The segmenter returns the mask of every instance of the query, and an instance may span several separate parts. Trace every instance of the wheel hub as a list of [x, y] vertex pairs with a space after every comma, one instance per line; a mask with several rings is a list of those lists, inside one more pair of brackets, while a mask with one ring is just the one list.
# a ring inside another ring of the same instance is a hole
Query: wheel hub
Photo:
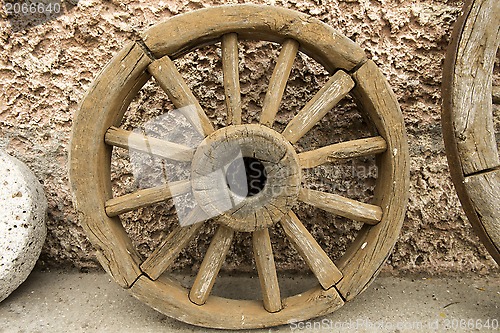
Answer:
[[197, 203], [210, 217], [217, 218], [218, 222], [236, 230], [249, 232], [269, 227], [276, 223], [290, 210], [297, 200], [300, 186], [300, 170], [298, 158], [291, 144], [278, 133], [273, 130], [261, 125], [250, 124], [230, 126], [219, 130], [206, 137], [197, 150], [194, 155], [191, 174], [194, 194]]

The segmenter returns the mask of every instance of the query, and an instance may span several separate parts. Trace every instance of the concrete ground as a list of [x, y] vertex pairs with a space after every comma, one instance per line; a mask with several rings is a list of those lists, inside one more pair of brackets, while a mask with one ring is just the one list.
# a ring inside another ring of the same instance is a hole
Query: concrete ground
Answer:
[[[405, 277], [379, 276], [368, 290], [332, 314], [305, 322], [250, 332], [442, 332], [500, 332], [500, 274], [485, 276], [451, 277]], [[57, 271], [43, 272], [35, 271], [16, 291], [0, 304], [0, 333], [81, 332], [217, 332], [177, 322], [155, 311], [134, 298], [116, 284], [103, 272], [82, 273], [74, 271]], [[258, 289], [258, 278], [225, 277], [218, 280], [219, 290], [213, 291], [228, 296], [249, 296], [250, 290]], [[315, 282], [311, 277], [291, 277], [282, 281], [282, 292], [292, 294], [305, 288]], [[190, 278], [184, 278], [188, 284]]]

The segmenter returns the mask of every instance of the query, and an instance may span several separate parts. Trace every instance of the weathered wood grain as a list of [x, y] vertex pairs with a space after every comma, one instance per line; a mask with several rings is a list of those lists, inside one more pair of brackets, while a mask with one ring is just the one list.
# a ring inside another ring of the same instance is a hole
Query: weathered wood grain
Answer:
[[178, 226], [164, 239], [160, 245], [140, 266], [142, 271], [149, 277], [154, 280], [155, 280], [172, 264], [179, 254], [197, 234], [203, 223], [199, 221], [204, 221], [205, 213], [197, 206], [191, 210], [191, 211], [186, 219], [186, 226]]
[[336, 263], [344, 277], [336, 286], [346, 300], [350, 300], [364, 290], [367, 286], [376, 276], [389, 255], [399, 235], [404, 218], [408, 200], [409, 182], [409, 158], [408, 143], [402, 114], [398, 102], [387, 81], [374, 63], [370, 59], [352, 75], [356, 85], [352, 93], [360, 109], [367, 113], [370, 119], [376, 127], [379, 135], [385, 139], [387, 146], [387, 150], [377, 156], [378, 176], [375, 191], [375, 196], [372, 204], [378, 206], [382, 209], [382, 218], [378, 224], [373, 226], [366, 225], [361, 229], [356, 238], [347, 251]]
[[175, 196], [186, 193], [191, 190], [191, 183], [187, 179], [182, 181], [172, 182], [155, 187], [136, 191], [136, 192], [127, 194], [107, 200], [105, 206], [106, 214], [110, 217], [112, 217], [144, 207], [170, 199]]
[[303, 202], [338, 215], [361, 222], [372, 225], [379, 223], [382, 218], [382, 209], [378, 206], [364, 203], [338, 195], [304, 188], [302, 188], [299, 195], [299, 200]]
[[70, 164], [70, 174], [71, 186], [79, 221], [83, 227], [91, 242], [97, 250], [96, 255], [103, 268], [112, 276], [117, 283], [124, 287], [130, 287], [141, 273], [139, 266], [141, 258], [124, 229], [119, 219], [107, 217], [105, 210], [105, 202], [112, 197], [110, 170], [111, 147], [105, 144], [104, 137], [107, 130], [112, 126], [119, 126], [121, 120], [131, 101], [150, 77], [145, 71], [151, 60], [136, 43], [128, 43], [103, 70], [89, 89], [78, 110], [73, 121], [73, 130], [71, 139]]
[[270, 312], [276, 312], [281, 310], [282, 306], [279, 286], [272, 248], [268, 228], [255, 231], [252, 234], [254, 256], [259, 278], [263, 298], [264, 308]]
[[225, 329], [246, 329], [270, 327], [308, 319], [330, 313], [341, 307], [344, 303], [335, 288], [325, 290], [319, 286], [283, 300], [283, 308], [280, 312], [271, 313], [264, 309], [261, 301], [251, 300], [237, 300], [211, 296], [203, 306], [199, 306], [191, 302], [188, 297], [189, 291], [181, 286], [178, 282], [170, 280], [164, 274], [157, 281], [152, 281], [144, 276], [140, 277], [131, 289], [134, 296], [143, 302], [171, 317], [197, 326]]
[[499, 218], [500, 200], [500, 169], [490, 171], [466, 177], [464, 181], [465, 188], [470, 197], [477, 215], [480, 217], [482, 226], [483, 226], [487, 235], [495, 245], [500, 245], [500, 222]]
[[[215, 132], [204, 140], [194, 155], [192, 166], [192, 182], [193, 194], [198, 204], [212, 217], [217, 217], [218, 222], [238, 231], [248, 232], [269, 227], [275, 224], [295, 204], [301, 180], [299, 162], [297, 155], [291, 144], [275, 131], [263, 125], [257, 124], [245, 124], [228, 126]], [[242, 174], [238, 176], [240, 183], [238, 187], [244, 194], [236, 194], [227, 184], [227, 174], [228, 166], [238, 161], [243, 167], [243, 157], [251, 157], [261, 161], [267, 175], [265, 186], [257, 195], [246, 197], [252, 184], [247, 184], [246, 174]]]
[[238, 63], [239, 65], [238, 48], [238, 37], [236, 33], [229, 33], [222, 36], [221, 46], [222, 50], [222, 55], [223, 77], [225, 93], [227, 114], [228, 118], [227, 123], [235, 125], [241, 124], [241, 116], [242, 112], [241, 105], [241, 98], [239, 76], [239, 70]]
[[492, 73], [500, 39], [500, 2], [496, 0], [477, 0], [472, 2], [467, 18], [463, 23], [460, 35], [456, 37], [450, 46], [449, 57], [445, 72], [443, 87], [443, 103], [445, 118], [443, 122], [444, 130], [453, 132], [453, 145], [456, 145], [462, 171], [465, 176], [470, 174], [499, 166], [500, 162], [496, 144], [492, 110]]
[[327, 163], [331, 163], [340, 160], [365, 156], [382, 153], [387, 149], [387, 145], [385, 141], [381, 136], [355, 140], [334, 144], [313, 150], [301, 153], [298, 155], [300, 162], [301, 168], [312, 168]]
[[112, 126], [107, 131], [105, 135], [105, 141], [107, 144], [130, 150], [134, 150], [167, 159], [187, 162], [191, 161], [194, 153], [194, 149], [183, 145], [136, 133]]
[[[298, 41], [302, 52], [316, 60], [332, 73], [340, 68], [349, 71], [367, 59], [363, 50], [352, 41], [336, 30], [322, 22], [307, 15], [283, 8], [246, 4], [244, 5], [234, 5], [220, 6], [176, 16], [153, 26], [144, 32], [141, 36], [148, 48], [152, 51], [156, 58], [160, 58], [166, 55], [175, 58], [200, 46], [216, 43], [225, 33], [237, 33], [240, 39], [258, 39], [281, 43], [288, 39], [294, 39]], [[169, 37], [165, 38], [165, 31], [169, 31]], [[233, 13], [237, 11], [237, 16]]]
[[342, 71], [337, 71], [330, 79], [315, 95], [293, 119], [288, 124], [282, 133], [284, 137], [292, 143], [296, 142], [326, 115], [341, 99], [345, 97], [354, 86], [354, 82], [349, 75]]
[[329, 289], [342, 279], [343, 275], [329, 257], [293, 212], [289, 212], [280, 222], [287, 237], [293, 246], [305, 261], [324, 289]]
[[[465, 185], [467, 175], [480, 174], [496, 168], [500, 165], [500, 161], [496, 144], [492, 105], [498, 92], [497, 87], [492, 87], [492, 73], [500, 39], [500, 2], [493, 0], [470, 0], [465, 3], [462, 15], [455, 24], [451, 41], [446, 54], [443, 72], [442, 96], [443, 96], [442, 118], [443, 135], [451, 176], [464, 210], [475, 232], [495, 260], [500, 264], [500, 244], [494, 242], [484, 225], [477, 206], [478, 202], [474, 202], [469, 193], [470, 187]], [[496, 207], [497, 223], [500, 219], [500, 210]], [[480, 186], [484, 183], [478, 181], [473, 183]], [[482, 190], [478, 188], [473, 195]], [[487, 210], [492, 208], [482, 207]]]
[[213, 125], [196, 98], [178, 71], [173, 62], [168, 56], [165, 56], [160, 59], [154, 61], [148, 66], [148, 70], [154, 77], [160, 86], [166, 93], [169, 98], [176, 108], [183, 114], [193, 127], [201, 134], [206, 136], [214, 131]]
[[261, 114], [260, 123], [271, 128], [273, 124], [280, 105], [293, 64], [298, 51], [299, 46], [298, 42], [292, 39], [288, 39], [284, 41], [283, 46], [272, 74], [264, 101]]
[[209, 296], [220, 269], [228, 252], [234, 236], [234, 230], [221, 225], [217, 230], [206, 253], [190, 292], [189, 297], [192, 302], [199, 305], [204, 305]]

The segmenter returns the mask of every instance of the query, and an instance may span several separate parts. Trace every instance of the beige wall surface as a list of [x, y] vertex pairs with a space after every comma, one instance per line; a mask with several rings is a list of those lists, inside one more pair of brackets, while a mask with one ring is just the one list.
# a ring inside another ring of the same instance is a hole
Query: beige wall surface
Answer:
[[[0, 147], [29, 165], [43, 185], [48, 199], [48, 236], [39, 262], [43, 266], [90, 268], [98, 266], [93, 249], [77, 220], [72, 203], [67, 167], [73, 117], [84, 95], [99, 72], [134, 34], [172, 16], [211, 6], [238, 2], [211, 0], [173, 0], [107, 1], [81, 0], [61, 3], [61, 13], [5, 15], [5, 3], [1, 1], [0, 45]], [[254, 2], [293, 9], [310, 15], [333, 27], [360, 45], [383, 72], [396, 94], [402, 109], [408, 133], [411, 159], [411, 183], [409, 207], [400, 238], [384, 270], [396, 272], [493, 272], [499, 269], [474, 234], [462, 210], [450, 178], [442, 140], [440, 117], [442, 65], [454, 22], [460, 13], [462, 2], [450, 0], [255, 0]], [[223, 123], [224, 96], [219, 45], [201, 49], [176, 60], [178, 68], [217, 128]], [[279, 49], [278, 45], [260, 42], [245, 42], [240, 47], [240, 73], [245, 122], [257, 119]], [[329, 190], [362, 200], [370, 198], [376, 172], [369, 158], [334, 166], [325, 166], [307, 174], [306, 179], [319, 189]], [[175, 223], [172, 203], [168, 202], [128, 214], [122, 221], [143, 256], [150, 254]], [[308, 101], [327, 79], [326, 71], [302, 54], [296, 59], [281, 108], [276, 126], [281, 129], [295, 112]], [[357, 224], [309, 207], [299, 207], [299, 214], [310, 231], [333, 258], [338, 258], [359, 229]], [[348, 98], [309, 133], [299, 145], [320, 145], [334, 137], [336, 141], [362, 136], [368, 129]], [[144, 122], [157, 119], [172, 107], [166, 96], [153, 82], [148, 82], [131, 105], [123, 127], [132, 130]], [[113, 187], [118, 194], [150, 185], [159, 171], [145, 162], [140, 172], [126, 152], [116, 150], [113, 161]], [[248, 270], [252, 268], [251, 240], [247, 234], [238, 234], [224, 266], [226, 270]], [[176, 263], [177, 268], [196, 269], [209, 243], [214, 227], [207, 225], [198, 238], [182, 253]], [[274, 230], [272, 236], [278, 267], [288, 270], [306, 270], [304, 264], [286, 242], [280, 230]], [[165, 31], [165, 39], [172, 32]]]

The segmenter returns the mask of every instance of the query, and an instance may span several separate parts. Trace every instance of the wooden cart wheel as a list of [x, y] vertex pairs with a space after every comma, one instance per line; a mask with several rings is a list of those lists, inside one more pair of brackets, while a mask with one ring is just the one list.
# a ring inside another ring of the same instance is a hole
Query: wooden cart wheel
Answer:
[[[115, 280], [139, 299], [168, 316], [199, 326], [229, 329], [267, 327], [310, 318], [330, 313], [363, 291], [377, 274], [393, 248], [404, 218], [408, 193], [409, 170], [407, 141], [402, 115], [395, 97], [380, 71], [353, 42], [321, 22], [294, 11], [265, 6], [247, 5], [232, 5], [205, 9], [174, 17], [147, 30], [140, 39], [125, 46], [105, 68], [87, 94], [74, 121], [70, 163], [71, 183], [80, 220], [97, 251], [99, 261]], [[184, 110], [184, 114], [205, 138], [195, 151], [177, 144], [129, 132], [119, 127], [130, 101], [152, 75], [177, 108]], [[147, 151], [167, 158], [191, 161], [191, 179], [112, 198], [110, 179], [110, 159], [113, 146], [141, 150], [141, 142], [147, 142]], [[226, 108], [230, 125], [215, 131], [210, 120], [178, 72], [172, 60], [199, 47], [214, 44], [221, 41]], [[142, 259], [124, 230], [119, 214], [171, 198], [174, 193], [193, 192], [197, 205], [146, 260]], [[282, 44], [282, 49], [270, 81], [259, 124], [242, 124], [238, 67], [238, 40], [258, 39]], [[379, 172], [373, 202], [365, 203], [334, 194], [311, 190], [301, 186], [301, 170], [322, 164], [376, 154]], [[379, 132], [376, 136], [335, 144], [318, 149], [297, 153], [293, 145], [318, 122], [349, 92]], [[209, 294], [233, 238], [235, 232], [252, 232], [256, 266], [261, 286], [263, 301], [229, 299]], [[330, 79], [280, 133], [272, 128], [295, 55], [300, 50], [324, 66], [331, 75]], [[300, 201], [365, 224], [342, 258], [334, 264], [294, 213], [295, 204]], [[300, 294], [281, 299], [268, 229], [281, 225], [287, 237], [319, 280], [318, 286]], [[193, 286], [188, 290], [170, 276], [167, 269], [208, 217], [213, 217], [219, 225], [205, 256]], [[238, 150], [244, 163], [255, 163], [266, 171], [265, 185], [255, 193], [245, 197], [227, 189], [222, 166], [234, 162]]]
[[465, 212], [475, 231], [496, 261], [500, 264], [500, 162], [495, 135], [492, 99], [498, 103], [499, 87], [492, 87], [492, 75], [500, 39], [500, 3], [496, 0], [473, 0], [466, 3], [462, 17], [457, 21], [446, 57], [443, 75], [443, 105], [442, 120], [444, 141], [452, 179]]

